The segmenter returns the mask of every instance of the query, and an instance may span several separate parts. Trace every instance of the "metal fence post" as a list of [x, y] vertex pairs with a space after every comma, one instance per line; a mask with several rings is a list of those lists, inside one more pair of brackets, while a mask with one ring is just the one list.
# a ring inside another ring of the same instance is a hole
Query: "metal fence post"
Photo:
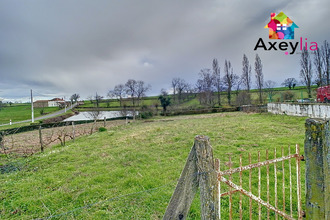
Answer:
[[307, 119], [306, 122], [305, 145], [304, 145], [306, 164], [306, 220], [315, 219], [330, 219], [330, 173], [330, 156], [329, 152], [330, 142], [329, 120], [317, 119]]

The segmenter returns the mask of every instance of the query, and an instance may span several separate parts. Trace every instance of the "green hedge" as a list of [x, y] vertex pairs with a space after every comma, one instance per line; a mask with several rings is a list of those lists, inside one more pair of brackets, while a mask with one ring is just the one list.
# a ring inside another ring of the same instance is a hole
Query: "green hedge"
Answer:
[[[237, 107], [231, 107], [227, 108], [217, 108], [199, 109], [187, 110], [183, 109], [179, 110], [174, 110], [166, 112], [167, 117], [168, 116], [183, 115], [202, 114], [209, 113], [226, 112], [230, 112], [239, 111], [239, 108]], [[163, 113], [160, 114], [163, 115]]]

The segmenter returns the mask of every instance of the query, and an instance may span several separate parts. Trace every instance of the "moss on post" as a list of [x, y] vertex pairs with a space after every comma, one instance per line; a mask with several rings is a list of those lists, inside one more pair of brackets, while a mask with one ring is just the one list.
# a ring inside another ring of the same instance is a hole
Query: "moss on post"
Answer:
[[307, 119], [305, 125], [306, 129], [305, 138], [305, 144], [304, 146], [306, 162], [306, 219], [330, 219], [330, 200], [329, 202], [330, 194], [329, 189], [330, 187], [329, 170], [330, 161], [329, 148], [330, 144], [329, 137], [329, 120], [315, 119]]

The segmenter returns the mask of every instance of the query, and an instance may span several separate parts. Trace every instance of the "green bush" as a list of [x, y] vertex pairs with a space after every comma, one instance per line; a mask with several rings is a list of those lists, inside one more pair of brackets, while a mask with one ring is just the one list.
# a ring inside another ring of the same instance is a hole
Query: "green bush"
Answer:
[[152, 117], [153, 116], [153, 112], [147, 105], [143, 105], [141, 108], [141, 112], [139, 113], [141, 118], [143, 119], [147, 119]]
[[152, 111], [144, 111], [146, 112], [141, 112], [140, 115], [142, 119], [147, 119], [152, 117], [153, 115]]
[[218, 109], [214, 108], [213, 107], [211, 112], [213, 113], [217, 113], [218, 111]]
[[103, 127], [101, 127], [98, 129], [100, 133], [101, 132], [107, 131], [107, 128]]
[[283, 93], [283, 97], [285, 101], [292, 100], [294, 99], [295, 95], [294, 93], [290, 91], [287, 91]]

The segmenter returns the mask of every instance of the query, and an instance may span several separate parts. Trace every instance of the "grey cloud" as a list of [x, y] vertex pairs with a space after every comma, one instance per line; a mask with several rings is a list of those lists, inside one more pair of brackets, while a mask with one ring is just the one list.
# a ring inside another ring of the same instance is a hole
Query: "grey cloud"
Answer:
[[[270, 13], [282, 11], [295, 17], [300, 26], [299, 33], [319, 42], [329, 38], [329, 24], [310, 26], [327, 20], [326, 8], [330, 8], [327, 0], [309, 1], [277, 1], [272, 3], [264, 1], [217, 1], [213, 0], [195, 1], [157, 1], [151, 0], [131, 1], [43, 0], [38, 1], [6, 0], [0, 2], [0, 85], [7, 84], [11, 90], [1, 86], [0, 96], [17, 97], [26, 95], [32, 87], [45, 94], [69, 95], [75, 91], [87, 96], [97, 91], [104, 94], [116, 84], [123, 83], [130, 78], [141, 79], [153, 85], [152, 93], [157, 94], [162, 87], [169, 87], [171, 78], [179, 76], [193, 83], [197, 78], [198, 71], [202, 68], [211, 66], [212, 58], [218, 58], [221, 66], [225, 59], [230, 59], [234, 65], [234, 70], [240, 75], [242, 55], [246, 52], [252, 64], [256, 53], [253, 48], [258, 38], [262, 37], [267, 40], [268, 30], [263, 28], [270, 18]], [[298, 78], [299, 70], [299, 56], [286, 57], [280, 53], [275, 53], [258, 51], [264, 65], [265, 78], [275, 80], [279, 83], [288, 75]]]

